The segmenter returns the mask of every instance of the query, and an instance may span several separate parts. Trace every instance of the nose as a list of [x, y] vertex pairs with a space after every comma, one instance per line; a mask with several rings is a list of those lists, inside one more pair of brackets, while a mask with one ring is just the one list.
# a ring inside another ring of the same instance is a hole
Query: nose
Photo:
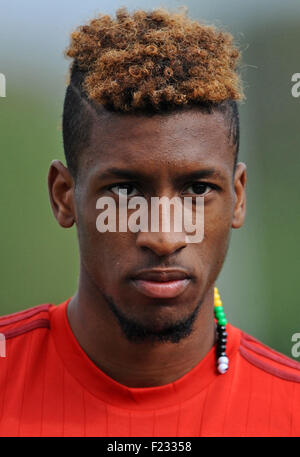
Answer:
[[137, 236], [136, 242], [137, 246], [143, 248], [147, 248], [153, 251], [156, 255], [161, 256], [165, 256], [170, 255], [183, 248], [186, 246], [185, 235], [184, 233], [176, 232], [150, 232], [139, 232]]
[[182, 219], [182, 200], [178, 197], [174, 197], [168, 194], [169, 195], [160, 195], [159, 200], [157, 199], [151, 200], [151, 202], [148, 206], [148, 226], [146, 223], [144, 226], [145, 231], [142, 230], [138, 232], [136, 240], [137, 246], [141, 248], [147, 248], [151, 250], [158, 256], [168, 256], [185, 247], [187, 243], [185, 231], [183, 230]]

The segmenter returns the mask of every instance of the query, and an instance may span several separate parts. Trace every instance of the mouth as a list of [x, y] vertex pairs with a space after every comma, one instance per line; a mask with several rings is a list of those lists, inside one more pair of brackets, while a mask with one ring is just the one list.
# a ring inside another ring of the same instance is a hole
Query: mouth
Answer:
[[181, 294], [187, 288], [191, 281], [191, 277], [185, 272], [181, 270], [159, 270], [145, 270], [133, 277], [131, 279], [133, 285], [139, 292], [148, 297], [157, 298], [174, 298]]

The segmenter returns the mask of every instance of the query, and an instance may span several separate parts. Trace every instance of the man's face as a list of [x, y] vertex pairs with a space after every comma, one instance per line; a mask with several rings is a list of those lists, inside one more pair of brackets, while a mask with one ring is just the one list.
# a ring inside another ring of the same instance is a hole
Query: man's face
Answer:
[[[89, 147], [80, 154], [79, 171], [75, 189], [75, 221], [77, 226], [80, 249], [81, 269], [110, 307], [116, 316], [122, 316], [121, 321], [134, 324], [143, 332], [157, 334], [175, 325], [193, 320], [205, 295], [216, 279], [223, 264], [229, 242], [231, 227], [242, 226], [244, 211], [236, 208], [243, 198], [245, 178], [244, 164], [239, 163], [233, 177], [234, 147], [228, 140], [228, 125], [221, 113], [204, 114], [195, 108], [166, 116], [156, 115], [152, 117], [112, 114], [104, 120], [93, 123]], [[150, 197], [204, 197], [204, 239], [198, 243], [186, 243], [183, 233], [169, 232], [112, 232], [100, 233], [95, 226], [100, 211], [96, 209], [96, 202], [100, 197], [109, 196], [114, 198], [118, 207], [118, 192], [126, 187], [128, 196], [142, 196], [150, 202]], [[138, 287], [134, 279], [139, 272], [146, 269], [180, 269], [188, 275], [188, 280], [177, 295], [164, 297], [147, 293], [147, 287]], [[206, 174], [206, 170], [212, 170], [211, 175]]]

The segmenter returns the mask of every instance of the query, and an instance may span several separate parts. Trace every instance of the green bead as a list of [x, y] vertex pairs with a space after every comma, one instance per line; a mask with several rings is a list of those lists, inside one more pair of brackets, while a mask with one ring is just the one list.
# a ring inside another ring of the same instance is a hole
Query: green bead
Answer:
[[221, 317], [223, 318], [218, 319], [218, 324], [223, 326], [227, 324], [227, 319], [224, 317], [225, 318]]
[[223, 317], [221, 318], [225, 317], [225, 314], [223, 310], [221, 311], [215, 313], [215, 314], [217, 318], [220, 318]]
[[223, 307], [217, 307], [217, 309], [215, 309], [215, 313], [217, 314], [222, 313], [224, 313], [224, 311]]

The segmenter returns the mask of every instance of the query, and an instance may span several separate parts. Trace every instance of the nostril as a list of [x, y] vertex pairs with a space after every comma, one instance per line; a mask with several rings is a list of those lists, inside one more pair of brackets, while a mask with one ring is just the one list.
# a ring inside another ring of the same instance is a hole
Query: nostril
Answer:
[[145, 248], [149, 249], [157, 255], [160, 256], [165, 256], [170, 255], [184, 248], [186, 245], [184, 234], [176, 233], [163, 233], [139, 232], [138, 237], [137, 235], [136, 245], [141, 248]]

